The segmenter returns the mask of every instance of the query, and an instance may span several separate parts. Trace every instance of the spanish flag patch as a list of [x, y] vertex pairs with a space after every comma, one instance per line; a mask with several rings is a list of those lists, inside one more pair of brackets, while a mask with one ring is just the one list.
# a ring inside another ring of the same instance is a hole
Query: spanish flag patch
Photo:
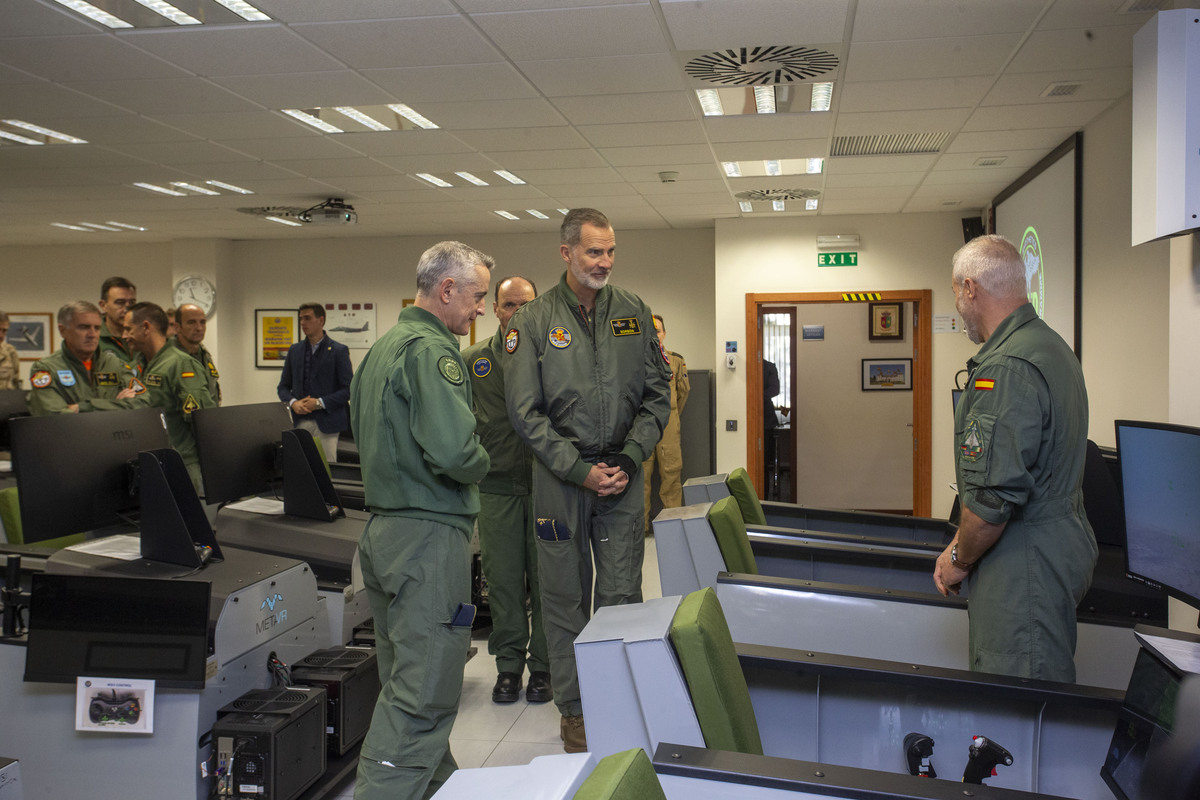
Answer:
[[984, 379], [976, 379], [974, 383], [974, 387], [976, 390], [987, 391], [993, 391], [995, 384], [995, 380], [991, 379]]

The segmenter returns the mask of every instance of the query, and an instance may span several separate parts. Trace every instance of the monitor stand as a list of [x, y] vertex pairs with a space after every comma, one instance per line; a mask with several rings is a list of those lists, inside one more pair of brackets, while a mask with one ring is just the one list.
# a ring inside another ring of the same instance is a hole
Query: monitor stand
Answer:
[[328, 522], [345, 517], [345, 513], [328, 471], [320, 456], [311, 433], [301, 428], [282, 431], [283, 455], [283, 482], [284, 510], [287, 515]]
[[186, 567], [199, 568], [209, 561], [223, 558], [219, 546], [179, 453], [171, 448], [139, 452], [139, 466], [141, 478], [141, 554], [144, 559]]

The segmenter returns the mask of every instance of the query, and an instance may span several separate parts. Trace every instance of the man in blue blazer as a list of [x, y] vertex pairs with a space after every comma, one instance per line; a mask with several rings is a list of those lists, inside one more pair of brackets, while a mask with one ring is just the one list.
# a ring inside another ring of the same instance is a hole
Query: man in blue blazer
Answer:
[[278, 389], [279, 397], [292, 412], [296, 427], [306, 429], [321, 443], [328, 460], [336, 460], [339, 433], [349, 428], [348, 403], [352, 372], [348, 346], [332, 340], [324, 334], [325, 310], [321, 303], [307, 303], [299, 306], [299, 325], [306, 339], [289, 347]]

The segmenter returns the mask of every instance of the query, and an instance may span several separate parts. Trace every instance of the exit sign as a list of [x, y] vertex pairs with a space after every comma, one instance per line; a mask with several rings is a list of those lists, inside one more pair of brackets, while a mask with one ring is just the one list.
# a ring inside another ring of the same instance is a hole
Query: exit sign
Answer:
[[818, 267], [845, 266], [857, 266], [857, 260], [858, 256], [857, 252], [830, 252], [826, 253], [818, 253]]

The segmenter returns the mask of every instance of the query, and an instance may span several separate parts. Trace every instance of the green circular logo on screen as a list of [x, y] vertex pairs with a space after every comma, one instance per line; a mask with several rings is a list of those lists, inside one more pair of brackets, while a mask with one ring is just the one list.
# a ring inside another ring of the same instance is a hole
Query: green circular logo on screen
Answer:
[[1026, 289], [1028, 298], [1039, 317], [1044, 318], [1045, 289], [1044, 285], [1045, 273], [1040, 244], [1036, 230], [1031, 226], [1026, 229], [1023, 235], [1020, 247], [1021, 254], [1025, 267]]

